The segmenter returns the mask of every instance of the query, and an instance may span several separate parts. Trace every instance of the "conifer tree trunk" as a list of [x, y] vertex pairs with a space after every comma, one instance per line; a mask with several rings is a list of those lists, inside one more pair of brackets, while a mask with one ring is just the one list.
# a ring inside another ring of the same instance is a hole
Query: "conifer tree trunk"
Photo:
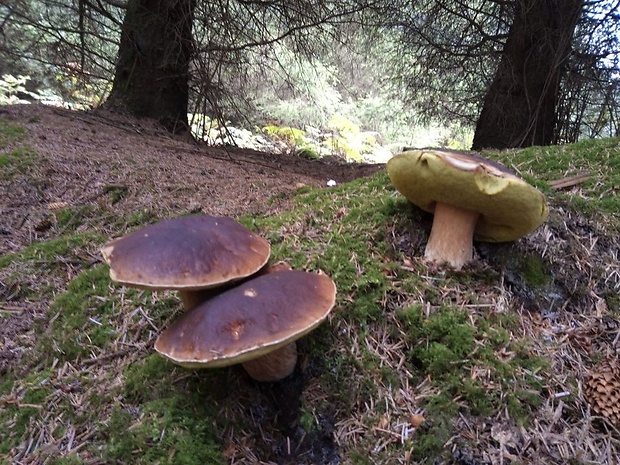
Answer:
[[514, 20], [494, 79], [485, 97], [482, 110], [477, 123], [472, 149], [494, 148], [499, 149], [537, 145], [551, 145], [555, 139], [556, 111], [564, 62], [571, 52], [571, 44], [575, 28], [583, 7], [583, 0], [517, 0]]
[[188, 130], [189, 66], [193, 51], [192, 26], [195, 0], [129, 0], [121, 34], [121, 38], [112, 91], [106, 103], [107, 107], [124, 111], [137, 116], [153, 118], [159, 121], [170, 131], [176, 133], [183, 133]]

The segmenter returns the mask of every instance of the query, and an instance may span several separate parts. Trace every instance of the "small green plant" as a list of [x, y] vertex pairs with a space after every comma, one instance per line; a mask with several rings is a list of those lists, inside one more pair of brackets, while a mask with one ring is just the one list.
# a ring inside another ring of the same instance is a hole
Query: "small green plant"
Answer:
[[299, 156], [311, 159], [318, 159], [321, 155], [321, 148], [317, 142], [307, 137], [305, 131], [293, 127], [283, 126], [268, 125], [262, 128], [262, 131], [272, 138], [283, 142], [287, 147], [288, 145], [290, 151], [294, 151]]
[[304, 131], [296, 128], [290, 127], [284, 127], [272, 125], [268, 125], [263, 127], [263, 131], [271, 137], [275, 137], [283, 141], [287, 144], [294, 147], [302, 147], [307, 144], [305, 133]]
[[334, 114], [329, 122], [329, 128], [333, 131], [333, 135], [322, 143], [323, 146], [332, 153], [341, 154], [348, 160], [358, 161], [362, 161], [364, 155], [372, 152], [379, 148], [375, 135], [372, 133], [361, 131], [359, 127], [347, 118], [338, 114]]

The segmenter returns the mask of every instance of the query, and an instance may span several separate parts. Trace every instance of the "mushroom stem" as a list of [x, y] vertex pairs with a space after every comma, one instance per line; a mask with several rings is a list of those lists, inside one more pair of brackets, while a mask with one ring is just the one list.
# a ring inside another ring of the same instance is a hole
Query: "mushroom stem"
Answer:
[[443, 203], [437, 203], [435, 207], [433, 224], [430, 236], [425, 251], [425, 258], [438, 263], [446, 262], [457, 270], [473, 258], [473, 237], [476, 224], [480, 214], [474, 211], [456, 207]]
[[204, 302], [216, 293], [213, 289], [202, 289], [204, 290], [179, 291], [179, 296], [181, 299], [185, 310], [188, 310]]
[[261, 382], [273, 382], [281, 380], [293, 372], [297, 361], [297, 351], [295, 341], [262, 356], [242, 363], [243, 367], [250, 376], [254, 379]]

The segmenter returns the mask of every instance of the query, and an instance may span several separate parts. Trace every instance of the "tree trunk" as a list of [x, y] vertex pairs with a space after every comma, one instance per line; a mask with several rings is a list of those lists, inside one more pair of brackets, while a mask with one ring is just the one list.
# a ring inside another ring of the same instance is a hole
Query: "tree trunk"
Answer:
[[493, 81], [485, 97], [482, 110], [477, 123], [472, 149], [494, 148], [499, 149], [537, 145], [549, 145], [553, 143], [556, 120], [556, 111], [564, 62], [570, 53], [573, 34], [583, 6], [583, 0], [517, 0], [515, 10], [515, 17], [510, 29], [501, 60]]
[[121, 39], [112, 90], [106, 103], [107, 107], [124, 111], [137, 116], [153, 118], [161, 122], [170, 132], [183, 133], [188, 130], [189, 65], [193, 50], [192, 33], [193, 14], [196, 0], [129, 0], [121, 34]]

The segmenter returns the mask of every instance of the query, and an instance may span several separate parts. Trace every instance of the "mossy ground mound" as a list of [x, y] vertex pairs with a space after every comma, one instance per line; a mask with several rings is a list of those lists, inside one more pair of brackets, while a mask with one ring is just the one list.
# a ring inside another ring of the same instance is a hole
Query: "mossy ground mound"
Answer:
[[[329, 189], [302, 187], [291, 200], [289, 209], [274, 215], [245, 215], [239, 220], [271, 241], [274, 261], [285, 260], [298, 269], [325, 271], [338, 285], [338, 302], [329, 321], [299, 342], [300, 362], [292, 376], [276, 384], [254, 383], [239, 367], [204, 371], [186, 370], [168, 363], [152, 351], [155, 338], [183, 309], [174, 293], [131, 290], [111, 283], [97, 253], [110, 234], [119, 235], [160, 218], [156, 215], [117, 217], [95, 203], [51, 225], [57, 234], [0, 258], [1, 319], [13, 321], [16, 313], [32, 308], [33, 325], [11, 342], [16, 358], [5, 363], [0, 384], [0, 460], [9, 463], [87, 464], [93, 463], [172, 464], [239, 463], [354, 464], [449, 463], [614, 463], [620, 459], [617, 430], [592, 413], [581, 389], [584, 376], [617, 350], [620, 279], [620, 203], [615, 194], [620, 184], [620, 141], [604, 140], [554, 148], [538, 148], [493, 155], [516, 169], [548, 194], [552, 211], [548, 222], [530, 236], [513, 244], [476, 244], [476, 260], [459, 273], [428, 265], [421, 259], [432, 218], [411, 205], [395, 192], [383, 172]], [[587, 169], [590, 179], [560, 191], [550, 189], [549, 182]], [[12, 177], [25, 175], [17, 164]]]

